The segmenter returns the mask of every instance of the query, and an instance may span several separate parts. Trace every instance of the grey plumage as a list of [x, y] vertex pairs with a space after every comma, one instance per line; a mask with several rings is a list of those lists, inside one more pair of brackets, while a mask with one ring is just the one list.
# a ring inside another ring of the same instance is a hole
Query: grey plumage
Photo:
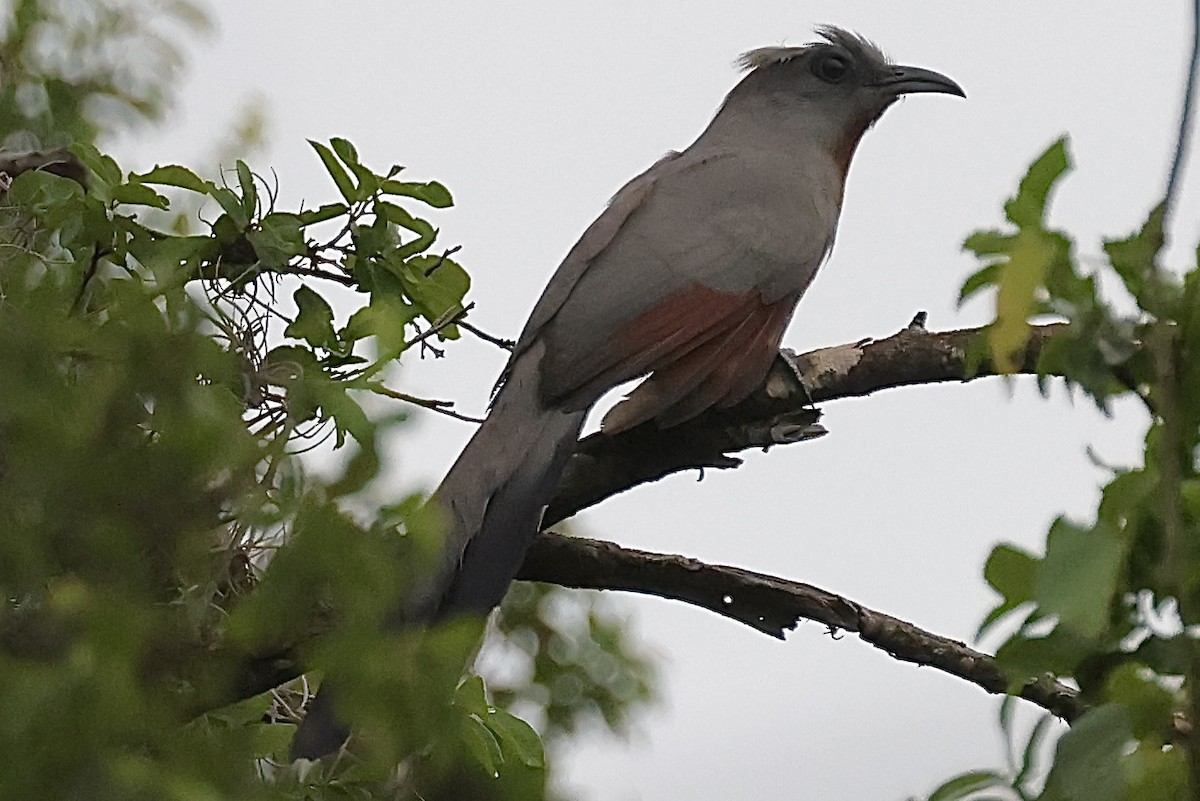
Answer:
[[[861, 136], [902, 92], [963, 93], [950, 79], [927, 70], [891, 65], [879, 49], [862, 38], [834, 27], [823, 27], [820, 42], [796, 48], [772, 47], [749, 51], [738, 63], [749, 71], [727, 96], [711, 123], [690, 147], [666, 157], [627, 184], [574, 246], [547, 285], [516, 344], [491, 411], [434, 495], [451, 520], [443, 560], [402, 615], [407, 621], [426, 622], [463, 614], [483, 615], [499, 603], [539, 529], [544, 508], [552, 498], [587, 411], [608, 390], [624, 381], [650, 375], [603, 419], [604, 431], [615, 432], [645, 423], [672, 426], [712, 408], [734, 405], [763, 380], [794, 308], [833, 246], [847, 168]], [[320, 699], [293, 745], [293, 755], [316, 756], [334, 748], [344, 734], [325, 699]]]

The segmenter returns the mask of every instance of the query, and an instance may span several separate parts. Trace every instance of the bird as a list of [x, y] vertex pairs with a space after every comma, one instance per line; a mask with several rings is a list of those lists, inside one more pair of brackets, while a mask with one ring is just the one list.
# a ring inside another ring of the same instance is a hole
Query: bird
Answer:
[[[486, 616], [501, 601], [535, 538], [591, 407], [610, 390], [633, 379], [644, 379], [601, 419], [601, 432], [615, 434], [645, 424], [667, 428], [743, 400], [763, 382], [794, 310], [833, 248], [848, 170], [862, 136], [899, 97], [917, 92], [966, 96], [960, 85], [937, 71], [894, 64], [868, 39], [835, 26], [820, 26], [817, 41], [801, 46], [771, 46], [745, 52], [736, 62], [746, 74], [727, 95], [710, 123], [688, 148], [670, 152], [624, 186], [566, 255], [534, 306], [503, 371], [488, 414], [431, 498], [449, 522], [441, 560], [397, 616], [407, 624], [427, 624], [462, 616]], [[323, 687], [294, 739], [292, 755], [315, 758], [338, 748], [348, 735]]]

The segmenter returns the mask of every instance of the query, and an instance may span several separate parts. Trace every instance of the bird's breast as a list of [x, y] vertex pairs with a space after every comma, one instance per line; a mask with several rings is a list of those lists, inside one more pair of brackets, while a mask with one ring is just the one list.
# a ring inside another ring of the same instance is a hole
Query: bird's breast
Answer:
[[726, 242], [728, 250], [740, 262], [733, 269], [752, 271], [756, 283], [768, 297], [774, 298], [807, 286], [832, 245], [841, 205], [842, 185], [839, 171], [831, 159], [800, 159], [788, 153], [750, 151], [733, 162], [725, 191], [713, 195], [713, 202], [706, 215], [713, 234]]

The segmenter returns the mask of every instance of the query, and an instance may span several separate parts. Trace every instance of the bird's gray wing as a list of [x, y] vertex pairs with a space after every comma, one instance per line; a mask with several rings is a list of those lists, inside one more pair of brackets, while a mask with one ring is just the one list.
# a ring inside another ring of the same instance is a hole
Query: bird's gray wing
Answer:
[[662, 424], [677, 423], [713, 405], [727, 405], [743, 398], [764, 375], [795, 305], [830, 247], [838, 209], [820, 200], [841, 193], [828, 191], [829, 176], [798, 173], [797, 161], [788, 154], [724, 151], [684, 153], [636, 179], [637, 190], [625, 196], [637, 206], [623, 208], [619, 226], [611, 230], [602, 246], [583, 248], [587, 235], [568, 258], [569, 280], [550, 282], [555, 294], [553, 310], [540, 308], [536, 328], [527, 328], [527, 336], [545, 339], [548, 348], [540, 369], [544, 395], [583, 408], [615, 384], [657, 370], [637, 402], [636, 414], [612, 427], [621, 429], [658, 415]]

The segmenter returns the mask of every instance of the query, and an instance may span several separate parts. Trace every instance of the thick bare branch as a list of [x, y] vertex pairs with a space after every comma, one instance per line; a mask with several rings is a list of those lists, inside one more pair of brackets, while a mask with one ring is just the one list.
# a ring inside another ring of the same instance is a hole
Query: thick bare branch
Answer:
[[[675, 428], [659, 429], [651, 422], [614, 436], [597, 433], [581, 440], [559, 490], [544, 518], [547, 526], [620, 492], [682, 470], [737, 467], [741, 462], [729, 453], [802, 441], [824, 433], [816, 423], [820, 415], [809, 403], [868, 395], [886, 389], [910, 385], [968, 380], [967, 355], [973, 343], [979, 342], [983, 328], [928, 333], [920, 324], [922, 314], [912, 324], [884, 340], [868, 340], [799, 354], [783, 351], [764, 383], [749, 399], [728, 410], [712, 411]], [[1032, 326], [1020, 372], [1033, 373], [1044, 342], [1064, 325]], [[970, 374], [972, 378], [996, 374], [986, 361]]]
[[[1003, 694], [1014, 684], [992, 657], [969, 648], [963, 643], [923, 630], [912, 624], [814, 586], [727, 566], [711, 565], [685, 557], [626, 549], [614, 543], [545, 533], [527, 559], [518, 578], [586, 589], [620, 590], [679, 600], [711, 610], [781, 640], [805, 618], [822, 624], [834, 631], [848, 631], [899, 660], [934, 668], [970, 682], [992, 693]], [[1086, 710], [1074, 689], [1045, 677], [1022, 686], [1018, 694], [1070, 722]]]

